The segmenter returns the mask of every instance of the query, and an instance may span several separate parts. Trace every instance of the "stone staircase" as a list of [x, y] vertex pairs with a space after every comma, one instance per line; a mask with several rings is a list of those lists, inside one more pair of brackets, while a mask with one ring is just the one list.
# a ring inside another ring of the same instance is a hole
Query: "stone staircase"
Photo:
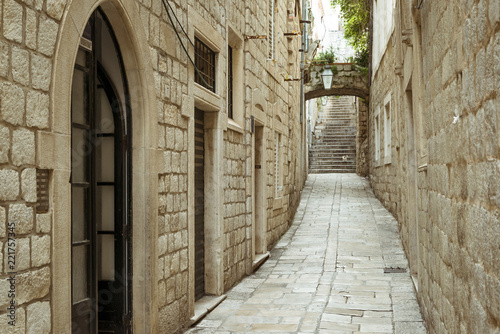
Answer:
[[351, 97], [328, 97], [327, 103], [319, 114], [314, 131], [312, 135], [312, 144], [309, 153], [309, 173], [356, 173], [356, 111], [355, 106]]

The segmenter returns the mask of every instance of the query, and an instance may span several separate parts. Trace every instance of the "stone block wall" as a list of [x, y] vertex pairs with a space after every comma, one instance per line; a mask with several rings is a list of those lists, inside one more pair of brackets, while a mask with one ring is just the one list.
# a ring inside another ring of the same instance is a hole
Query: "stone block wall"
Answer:
[[224, 287], [226, 291], [245, 276], [249, 258], [247, 252], [248, 243], [247, 236], [247, 217], [251, 215], [252, 210], [251, 205], [247, 206], [251, 199], [247, 198], [247, 185], [246, 180], [250, 178], [251, 174], [247, 174], [245, 157], [247, 152], [243, 134], [233, 131], [226, 131], [225, 138], [224, 198], [224, 233], [225, 237], [224, 264]]
[[[37, 193], [36, 169], [38, 156], [36, 152], [37, 136], [40, 132], [50, 128], [49, 97], [52, 65], [51, 61], [54, 51], [58, 26], [63, 11], [58, 6], [46, 5], [41, 1], [20, 2], [8, 1], [2, 3], [0, 45], [0, 289], [0, 306], [2, 317], [0, 324], [0, 332], [10, 333], [13, 327], [8, 322], [12, 320], [18, 333], [49, 333], [51, 329], [51, 310], [50, 306], [51, 272], [52, 217], [50, 213], [36, 213]], [[10, 301], [15, 301], [15, 318], [8, 318], [7, 314], [13, 315]]]
[[[0, 313], [2, 319], [6, 319], [8, 256], [8, 223], [16, 222], [16, 296], [17, 308], [16, 329], [18, 333], [71, 332], [71, 315], [58, 312], [71, 309], [71, 210], [68, 191], [70, 172], [70, 111], [68, 102], [71, 84], [53, 81], [64, 73], [72, 73], [74, 61], [70, 56], [75, 54], [79, 36], [68, 37], [62, 33], [74, 29], [82, 31], [85, 18], [91, 14], [92, 1], [24, 1], [6, 0], [0, 8]], [[244, 40], [245, 36], [267, 35], [268, 2], [227, 0], [205, 1], [169, 0], [180, 23], [190, 34], [195, 23], [189, 18], [193, 11], [212, 28], [224, 43], [217, 57], [220, 66], [219, 115], [214, 131], [221, 135], [216, 148], [221, 154], [222, 174], [219, 179], [223, 199], [220, 212], [223, 234], [222, 249], [223, 253], [222, 294], [251, 272], [252, 254], [252, 170], [253, 166], [251, 121], [257, 100], [262, 105], [267, 139], [267, 246], [272, 247], [287, 229], [293, 216], [306, 175], [305, 132], [300, 117], [300, 82], [285, 82], [283, 71], [295, 77], [300, 75], [300, 37], [285, 37], [283, 33], [298, 30], [301, 9], [286, 1], [278, 1], [275, 16], [275, 60], [268, 60], [268, 42], [264, 40]], [[151, 332], [180, 333], [189, 326], [194, 312], [194, 300], [191, 283], [192, 267], [192, 161], [194, 90], [190, 65], [160, 0], [148, 0], [103, 6], [114, 22], [122, 14], [129, 27], [113, 26], [117, 34], [130, 33], [131, 45], [139, 45], [147, 56], [144, 62], [126, 69], [129, 79], [146, 78], [139, 86], [129, 87], [132, 95], [150, 89], [143, 97], [155, 102], [132, 101], [132, 124], [146, 123], [140, 132], [134, 132], [132, 173], [144, 176], [132, 184], [132, 195], [138, 198], [137, 189], [149, 189], [133, 208], [144, 220], [144, 224], [133, 228], [133, 239], [144, 234], [143, 244], [135, 244], [132, 252], [133, 262], [146, 262], [144, 273], [135, 272], [132, 279], [135, 290], [149, 291], [144, 303], [131, 312], [136, 333]], [[226, 99], [228, 25], [243, 37], [243, 117], [238, 129], [228, 125]], [[275, 205], [274, 162], [274, 135], [277, 116], [281, 122], [283, 188], [279, 205]], [[51, 169], [49, 213], [36, 213], [36, 168]], [[131, 48], [120, 50], [128, 59], [140, 59]], [[0, 332], [9, 332], [8, 324], [1, 320]], [[68, 44], [76, 46], [74, 50], [58, 50]], [[181, 36], [183, 43], [189, 45], [188, 38]], [[148, 165], [139, 165], [147, 157]], [[66, 86], [64, 91], [55, 87]]]
[[[385, 160], [384, 139], [385, 125], [383, 121], [384, 99], [390, 94], [393, 96], [398, 93], [396, 81], [398, 79], [394, 75], [394, 52], [393, 48], [389, 46], [384, 55], [381, 62], [380, 67], [374, 76], [370, 94], [370, 111], [369, 115], [370, 129], [369, 137], [370, 167], [370, 178], [372, 186], [375, 192], [384, 205], [388, 208], [391, 213], [396, 214], [398, 198], [397, 193], [398, 186], [394, 183], [394, 178], [398, 172], [398, 160], [392, 158], [390, 162]], [[398, 142], [401, 132], [397, 132], [398, 124], [393, 122], [391, 132], [391, 157], [393, 157], [399, 148]], [[378, 116], [379, 132], [378, 159], [376, 159], [376, 144], [375, 121]], [[404, 117], [397, 117], [398, 121], [404, 126]], [[391, 100], [393, 108], [397, 98]]]
[[[376, 194], [399, 220], [401, 232], [418, 292], [418, 297], [429, 333], [492, 333], [500, 330], [500, 273], [498, 264], [500, 237], [498, 182], [500, 175], [498, 167], [500, 143], [499, 135], [500, 49], [500, 4], [496, 0], [424, 2], [420, 11], [403, 1], [398, 1], [395, 12], [396, 23], [392, 37], [373, 81], [370, 112], [370, 149], [374, 152], [374, 115], [376, 108], [384, 99], [383, 87], [392, 87], [395, 91], [393, 110], [392, 163], [394, 168], [370, 166], [371, 180]], [[414, 194], [407, 189], [415, 189]]]
[[368, 133], [368, 119], [369, 101], [360, 98], [356, 98], [357, 122], [356, 150], [356, 173], [361, 176], [368, 176], [369, 167], [368, 144], [369, 146]]

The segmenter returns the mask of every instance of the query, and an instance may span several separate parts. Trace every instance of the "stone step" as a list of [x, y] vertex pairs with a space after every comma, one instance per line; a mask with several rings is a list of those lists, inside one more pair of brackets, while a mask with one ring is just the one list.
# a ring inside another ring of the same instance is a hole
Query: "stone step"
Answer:
[[315, 144], [312, 145], [312, 147], [328, 147], [332, 146], [333, 147], [340, 147], [338, 146], [347, 147], [356, 147], [355, 143], [351, 140], [345, 140], [337, 139], [339, 140], [332, 139], [330, 140], [317, 140]]
[[356, 154], [356, 148], [354, 147], [339, 147], [334, 149], [320, 148], [316, 148], [315, 150], [311, 150], [310, 153], [313, 154], [313, 153], [320, 154], [332, 154], [336, 153], [341, 154]]
[[354, 163], [348, 163], [334, 162], [336, 163], [321, 164], [315, 163], [310, 165], [309, 169], [313, 169], [332, 168], [351, 168], [355, 169], [356, 168], [356, 164]]
[[310, 165], [310, 169], [314, 169], [313, 168], [317, 169], [326, 168], [355, 168], [356, 166], [355, 162], [334, 162], [336, 163], [324, 164], [312, 164]]
[[354, 173], [357, 171], [354, 169], [318, 169], [310, 169], [309, 172], [311, 174], [318, 174], [335, 173]]
[[[355, 173], [356, 169], [356, 118], [355, 107], [351, 99], [347, 98], [339, 98], [341, 99], [329, 98], [327, 104], [320, 113], [314, 130], [313, 141], [309, 151], [309, 169], [310, 173], [333, 173], [338, 172]], [[348, 160], [343, 160], [345, 156]]]
[[313, 157], [318, 159], [325, 158], [332, 158], [337, 156], [340, 157], [347, 156], [351, 158], [354, 158], [356, 154], [354, 153], [356, 152], [348, 151], [343, 152], [341, 151], [337, 151], [333, 152], [312, 152], [309, 157]]
[[[328, 131], [325, 135], [323, 132], [321, 134], [317, 133], [315, 133], [315, 137], [314, 140], [330, 139], [334, 138], [340, 140], [356, 142], [355, 141], [356, 136], [352, 135], [344, 134], [339, 134], [337, 135], [328, 133]], [[317, 138], [316, 136], [317, 134]]]
[[314, 142], [312, 146], [315, 146], [316, 144], [323, 145], [340, 145], [338, 144], [347, 145], [355, 145], [355, 140], [351, 138], [339, 138], [329, 137], [327, 138], [321, 137], [317, 138], [312, 139]]

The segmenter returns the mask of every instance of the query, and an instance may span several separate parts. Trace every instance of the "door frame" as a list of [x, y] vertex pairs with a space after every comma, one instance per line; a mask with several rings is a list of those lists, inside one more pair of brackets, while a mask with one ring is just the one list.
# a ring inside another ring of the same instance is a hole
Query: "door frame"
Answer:
[[[253, 89], [252, 115], [254, 119], [254, 132], [252, 138], [252, 162], [253, 166], [252, 171], [252, 222], [250, 252], [251, 258], [247, 267], [247, 274], [253, 273], [269, 256], [267, 249], [267, 186], [267, 147], [266, 143], [269, 130], [267, 127], [267, 115], [266, 117], [267, 102], [262, 92], [258, 89]], [[255, 167], [257, 159], [256, 155], [258, 142], [256, 138], [259, 134], [262, 138], [260, 150], [261, 156], [260, 170], [258, 173]], [[260, 244], [257, 240], [257, 234], [260, 239]], [[261, 191], [260, 192], [257, 186], [259, 183]], [[258, 127], [262, 129], [257, 130]]]
[[132, 191], [134, 195], [131, 205], [132, 224], [134, 229], [132, 264], [132, 271], [141, 275], [135, 275], [132, 281], [132, 321], [134, 333], [147, 333], [154, 332], [158, 312], [157, 281], [157, 238], [158, 200], [157, 196], [158, 174], [161, 170], [160, 155], [157, 151], [156, 98], [153, 73], [147, 41], [136, 3], [128, 0], [121, 1], [113, 0], [104, 3], [100, 0], [71, 2], [61, 20], [58, 38], [54, 52], [50, 94], [51, 127], [46, 131], [40, 131], [37, 135], [37, 168], [51, 169], [50, 189], [51, 193], [52, 237], [52, 271], [51, 276], [52, 330], [57, 333], [71, 333], [71, 285], [71, 225], [67, 223], [71, 220], [71, 189], [69, 182], [71, 169], [70, 116], [71, 87], [74, 62], [84, 28], [91, 14], [100, 5], [109, 20], [121, 49], [129, 90], [132, 124], [131, 160], [134, 168], [132, 175]]

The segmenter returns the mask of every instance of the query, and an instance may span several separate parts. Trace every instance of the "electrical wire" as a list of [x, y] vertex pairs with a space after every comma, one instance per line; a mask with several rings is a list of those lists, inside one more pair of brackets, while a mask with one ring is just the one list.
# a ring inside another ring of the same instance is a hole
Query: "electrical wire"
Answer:
[[422, 8], [424, 1], [425, 0], [421, 0], [419, 4], [418, 4], [416, 8], [419, 10]]
[[[187, 38], [191, 45], [194, 46], [194, 44], [189, 37], [187, 33], [183, 27], [179, 20], [175, 14], [175, 13], [169, 1], [167, 0], [168, 7], [169, 7], [173, 14], [176, 20], [182, 31]], [[165, 7], [165, 1], [163, 0], [162, 1]]]
[[176, 16], [172, 8], [168, 2], [168, 0], [161, 0], [174, 30], [180, 43], [182, 48], [186, 54], [190, 62], [193, 66], [195, 70], [199, 77], [203, 82], [209, 89], [214, 89], [214, 87], [208, 83], [207, 83], [203, 77], [203, 73], [198, 69], [185, 46], [177, 29], [175, 25], [169, 10], [168, 9], [166, 3], [167, 2], [169, 7], [171, 8], [172, 13], [182, 30], [185, 35], [191, 44], [192, 45], [194, 46], [193, 42], [192, 42], [182, 26]]

